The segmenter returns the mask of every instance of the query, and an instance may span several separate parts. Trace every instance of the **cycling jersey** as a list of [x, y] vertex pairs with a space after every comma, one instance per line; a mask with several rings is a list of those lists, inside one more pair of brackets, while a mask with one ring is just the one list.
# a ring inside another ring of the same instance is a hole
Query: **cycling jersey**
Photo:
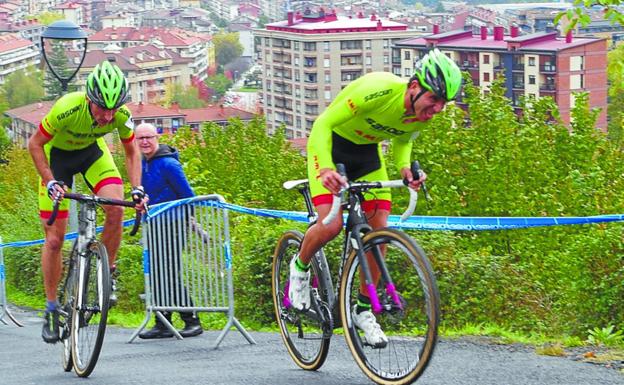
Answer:
[[[52, 139], [44, 145], [44, 151], [54, 178], [65, 183], [71, 188], [73, 175], [77, 173], [82, 174], [89, 188], [96, 194], [101, 187], [110, 184], [122, 185], [123, 181], [111, 155], [103, 136], [117, 130], [122, 141], [126, 143], [134, 140], [133, 124], [130, 112], [124, 105], [116, 111], [112, 123], [100, 127], [90, 114], [88, 101], [84, 92], [74, 92], [61, 97], [54, 105], [42, 121], [39, 128], [42, 134]], [[39, 203], [40, 217], [46, 219], [50, 216], [52, 208], [52, 202], [47, 193], [47, 188], [39, 177]], [[58, 219], [66, 218], [70, 200], [63, 200], [59, 207]]]
[[[407, 88], [407, 81], [390, 73], [382, 72], [373, 72], [359, 78], [351, 83], [340, 92], [336, 98], [316, 120], [311, 131], [307, 146], [308, 160], [308, 175], [311, 191], [315, 204], [327, 203], [328, 190], [324, 188], [320, 182], [320, 170], [326, 168], [335, 169], [335, 163], [351, 163], [352, 167], [363, 168], [369, 173], [362, 176], [356, 175], [357, 180], [387, 180], [387, 173], [382, 158], [377, 169], [365, 166], [373, 161], [367, 146], [374, 145], [379, 146], [382, 141], [388, 140], [392, 142], [395, 162], [398, 169], [409, 167], [413, 140], [427, 123], [415, 121], [413, 116], [407, 116], [404, 99]], [[352, 163], [344, 160], [344, 151], [335, 151], [334, 146], [346, 147], [342, 141], [349, 141], [364, 151], [351, 150]], [[372, 193], [373, 199], [390, 200], [389, 189]], [[385, 179], [375, 179], [378, 177], [385, 177]], [[363, 165], [356, 165], [359, 161]]]
[[116, 111], [112, 123], [99, 127], [89, 111], [89, 104], [84, 92], [73, 92], [65, 95], [58, 100], [41, 122], [39, 129], [46, 137], [51, 138], [49, 145], [65, 150], [75, 150], [82, 149], [93, 143], [98, 139], [111, 132], [117, 130], [122, 141], [127, 143], [134, 138], [134, 125], [131, 118], [131, 114], [127, 107], [123, 106]]

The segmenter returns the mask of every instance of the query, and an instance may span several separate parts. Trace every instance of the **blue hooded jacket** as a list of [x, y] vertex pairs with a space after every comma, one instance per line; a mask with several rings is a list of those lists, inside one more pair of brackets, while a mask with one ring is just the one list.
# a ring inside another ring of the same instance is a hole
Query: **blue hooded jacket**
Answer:
[[179, 158], [179, 152], [174, 148], [165, 144], [160, 144], [158, 149], [152, 158], [147, 160], [144, 156], [142, 160], [142, 184], [149, 197], [149, 204], [152, 205], [159, 203], [196, 196], [195, 195], [184, 174]]

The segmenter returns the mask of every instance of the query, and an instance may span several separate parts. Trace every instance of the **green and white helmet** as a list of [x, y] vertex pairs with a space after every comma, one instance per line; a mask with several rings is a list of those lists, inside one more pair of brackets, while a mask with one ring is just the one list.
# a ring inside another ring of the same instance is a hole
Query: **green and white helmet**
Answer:
[[117, 65], [112, 64], [108, 61], [104, 61], [98, 64], [88, 76], [86, 86], [88, 98], [94, 103], [100, 107], [106, 109], [115, 109], [126, 103], [129, 98], [128, 88], [128, 82], [124, 75]]
[[462, 84], [462, 77], [460, 69], [453, 60], [435, 48], [429, 52], [415, 64], [415, 71], [413, 78], [418, 79], [420, 85], [425, 89], [448, 101], [454, 100], [457, 96]]

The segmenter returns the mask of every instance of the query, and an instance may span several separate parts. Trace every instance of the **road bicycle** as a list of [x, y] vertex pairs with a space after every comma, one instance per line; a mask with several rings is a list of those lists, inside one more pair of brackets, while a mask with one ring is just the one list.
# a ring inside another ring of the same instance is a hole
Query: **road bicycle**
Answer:
[[[334, 285], [326, 256], [322, 248], [311, 260], [310, 290], [311, 304], [308, 310], [298, 311], [291, 304], [288, 294], [290, 261], [298, 252], [304, 235], [296, 230], [287, 231], [280, 238], [274, 252], [272, 268], [272, 293], [276, 318], [287, 351], [297, 365], [306, 370], [317, 370], [325, 363], [334, 329], [342, 327], [347, 344], [357, 364], [370, 379], [379, 384], [411, 384], [424, 372], [434, 352], [440, 315], [440, 302], [438, 289], [431, 265], [420, 246], [404, 232], [390, 228], [372, 230], [362, 209], [363, 192], [382, 187], [406, 187], [407, 181], [395, 180], [375, 182], [352, 181], [342, 190], [345, 200], [335, 197], [332, 208], [324, 223], [328, 224], [345, 207], [348, 211], [337, 280]], [[360, 330], [353, 324], [352, 313], [359, 293], [361, 279], [365, 280], [375, 318], [390, 341], [382, 348], [367, 345]], [[303, 196], [311, 226], [317, 219], [312, 203], [307, 179], [284, 182], [285, 189], [296, 188]], [[416, 205], [417, 193], [410, 188], [410, 202], [402, 220], [410, 216]], [[377, 283], [373, 282], [369, 263], [371, 259], [378, 267], [382, 275]], [[415, 161], [411, 168], [414, 175], [420, 175], [419, 165]], [[338, 170], [344, 169], [342, 165], [337, 165]]]
[[[62, 344], [62, 367], [67, 372], [73, 369], [79, 377], [88, 377], [95, 367], [102, 347], [109, 307], [111, 284], [108, 256], [105, 246], [96, 238], [98, 205], [114, 205], [135, 208], [134, 202], [73, 193], [65, 193], [64, 198], [79, 201], [78, 226], [78, 234], [68, 258], [63, 265], [64, 283], [60, 289], [59, 300], [61, 306], [59, 310], [59, 333]], [[49, 226], [56, 220], [60, 200], [55, 199], [52, 214], [47, 222]], [[136, 235], [140, 224], [141, 213], [137, 211], [135, 222], [129, 235]]]

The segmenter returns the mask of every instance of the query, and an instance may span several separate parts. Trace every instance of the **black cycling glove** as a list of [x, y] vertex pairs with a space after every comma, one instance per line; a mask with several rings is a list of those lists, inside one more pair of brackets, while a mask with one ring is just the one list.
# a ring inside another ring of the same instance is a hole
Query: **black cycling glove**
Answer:
[[133, 201], [138, 204], [139, 203], [144, 199], [146, 195], [143, 186], [134, 186], [131, 191], [130, 194]]
[[53, 200], [57, 199], [59, 195], [59, 192], [57, 186], [64, 190], [64, 186], [65, 186], [64, 182], [55, 180], [51, 180], [46, 185], [49, 198]]

